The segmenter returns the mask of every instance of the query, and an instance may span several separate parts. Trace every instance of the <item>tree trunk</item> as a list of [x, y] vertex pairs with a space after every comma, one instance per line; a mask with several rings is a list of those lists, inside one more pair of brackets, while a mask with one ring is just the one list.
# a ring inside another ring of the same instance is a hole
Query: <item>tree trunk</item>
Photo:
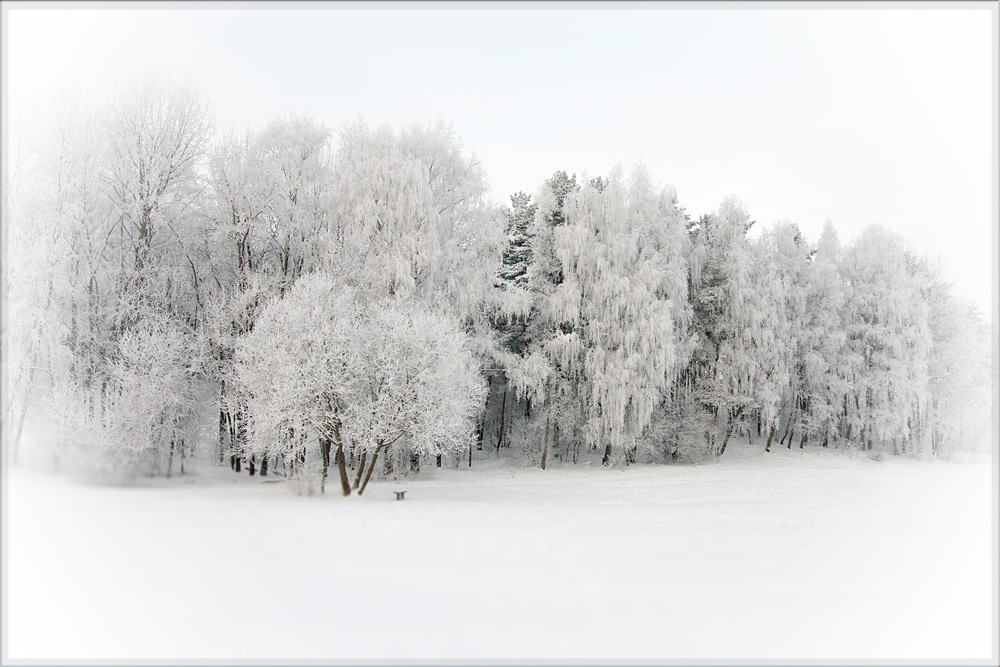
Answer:
[[321, 437], [320, 440], [320, 445], [322, 462], [321, 493], [325, 493], [325, 484], [328, 474], [328, 469], [330, 461], [331, 442], [329, 438]]
[[[492, 374], [488, 376], [488, 389], [484, 406], [483, 412], [479, 418], [477, 430], [477, 450], [481, 451], [483, 449], [483, 445], [485, 429], [486, 413], [488, 408], [490, 392], [492, 385]], [[470, 454], [470, 468], [471, 466], [471, 452]]]
[[770, 448], [775, 432], [775, 426], [773, 423], [770, 428], [768, 437], [765, 451], [770, 453]]
[[786, 423], [786, 428], [779, 442], [780, 445], [784, 445], [785, 439], [788, 435], [792, 420], [792, 415], [790, 414], [787, 422]]
[[267, 476], [268, 468], [268, 457], [266, 454], [262, 459], [260, 469], [260, 476]]
[[367, 450], [362, 450], [362, 454], [360, 460], [359, 465], [353, 486], [355, 490], [359, 487], [362, 475], [364, 471], [366, 463], [367, 457]]
[[789, 434], [787, 448], [791, 449], [793, 437], [794, 437], [794, 427], [790, 432]]
[[217, 452], [218, 450], [218, 462], [220, 465], [223, 463], [225, 447], [226, 419], [225, 411], [220, 408], [219, 415], [219, 422], [218, 445]]
[[500, 418], [500, 425], [496, 447], [498, 454], [503, 441], [505, 421], [505, 414], [506, 400], [508, 389], [508, 384], [505, 379], [504, 391], [502, 399], [502, 404]]
[[370, 465], [365, 475], [362, 485], [358, 492], [358, 496], [362, 495], [372, 475], [374, 469], [377, 462], [378, 456], [383, 447], [382, 443], [379, 443], [375, 451]]
[[612, 452], [612, 446], [609, 441], [605, 448], [605, 450], [602, 459], [602, 466], [609, 466]]
[[344, 496], [349, 496], [351, 492], [351, 485], [350, 485], [346, 469], [346, 461], [342, 443], [338, 441], [337, 445], [335, 457], [339, 472], [340, 479]]
[[441, 469], [442, 465], [442, 456], [440, 453], [436, 455], [436, 467]]
[[804, 445], [808, 440], [808, 432], [804, 430], [802, 437], [800, 441], [800, 449], [804, 449]]
[[223, 398], [225, 394], [225, 380], [220, 381], [219, 396], [219, 424], [218, 441], [219, 465], [223, 462], [225, 447], [225, 435], [227, 431], [227, 424], [228, 422], [226, 412], [223, 403]]
[[546, 424], [543, 445], [543, 450], [541, 460], [541, 469], [545, 471], [549, 446], [550, 419], [550, 415], [547, 411], [546, 418]]
[[729, 440], [733, 432], [744, 409], [744, 406], [740, 406], [736, 412], [730, 418], [726, 434], [719, 452], [719, 456], [723, 455], [726, 449]]

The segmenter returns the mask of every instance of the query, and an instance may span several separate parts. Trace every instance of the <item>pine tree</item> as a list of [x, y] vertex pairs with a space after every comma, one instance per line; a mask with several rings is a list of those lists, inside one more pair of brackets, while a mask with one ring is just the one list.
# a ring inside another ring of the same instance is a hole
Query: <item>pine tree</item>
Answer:
[[531, 245], [530, 226], [537, 209], [537, 205], [530, 202], [532, 198], [521, 190], [511, 196], [511, 208], [508, 214], [507, 232], [507, 245], [504, 250], [501, 269], [499, 275], [505, 283], [525, 287], [528, 281], [527, 274], [532, 255]]

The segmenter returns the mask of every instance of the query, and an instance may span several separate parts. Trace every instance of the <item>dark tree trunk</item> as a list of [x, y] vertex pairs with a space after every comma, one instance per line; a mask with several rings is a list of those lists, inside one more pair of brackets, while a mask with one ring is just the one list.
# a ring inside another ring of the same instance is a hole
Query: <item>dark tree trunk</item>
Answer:
[[775, 434], [775, 426], [773, 423], [770, 428], [768, 437], [765, 451], [770, 453], [770, 449], [774, 434]]
[[789, 430], [791, 427], [792, 415], [790, 415], [788, 420], [786, 423], [786, 428], [780, 440], [779, 439], [779, 444], [782, 445], [785, 443], [785, 438], [788, 436]]
[[250, 476], [254, 476], [256, 472], [256, 455], [251, 455], [248, 460], [249, 472]]
[[791, 449], [793, 437], [794, 437], [794, 429], [791, 429], [790, 433], [789, 434], [787, 448]]
[[321, 451], [322, 465], [321, 488], [321, 493], [325, 493], [325, 484], [328, 474], [328, 470], [330, 462], [331, 444], [331, 440], [326, 437], [321, 437], [319, 442]]
[[719, 456], [723, 455], [726, 449], [729, 440], [734, 431], [740, 417], [745, 407], [741, 406], [730, 418], [727, 430], [721, 447], [719, 452]]
[[441, 454], [437, 454], [436, 459], [436, 467], [441, 469], [442, 465], [442, 456]]
[[261, 461], [260, 470], [260, 476], [267, 476], [268, 470], [268, 456], [264, 455]]
[[500, 425], [496, 447], [498, 453], [503, 441], [505, 422], [505, 411], [508, 386], [507, 382], [505, 380], [500, 419]]
[[383, 447], [380, 443], [376, 448], [371, 463], [368, 468], [361, 486], [358, 492], [358, 496], [362, 495], [372, 475], [374, 469], [376, 465], [379, 454]]
[[227, 431], [227, 422], [225, 410], [220, 409], [219, 414], [218, 453], [219, 451], [219, 463], [222, 464], [224, 456], [225, 435]]
[[219, 425], [218, 440], [219, 462], [221, 464], [224, 458], [225, 436], [227, 430], [227, 416], [223, 404], [223, 398], [225, 395], [225, 380], [220, 381], [219, 396], [220, 401], [219, 410]]
[[800, 441], [800, 449], [804, 449], [804, 445], [808, 440], [808, 432], [804, 430], [802, 437]]
[[612, 452], [612, 446], [610, 442], [606, 445], [602, 460], [602, 466], [609, 466]]
[[367, 450], [362, 450], [362, 454], [360, 460], [357, 472], [353, 486], [354, 489], [358, 489], [361, 479], [363, 473], [365, 468], [367, 457]]
[[[483, 411], [479, 419], [477, 429], [477, 450], [481, 451], [483, 449], [483, 445], [485, 429], [486, 413], [488, 406], [490, 393], [490, 389], [492, 386], [492, 375], [488, 375], [488, 389]], [[470, 454], [470, 467], [471, 465], [471, 452]]]
[[350, 495], [351, 489], [346, 469], [346, 461], [342, 443], [338, 442], [335, 456], [338, 467], [339, 474], [342, 487], [343, 495], [346, 496]]
[[550, 418], [550, 414], [546, 414], [546, 422], [541, 461], [541, 469], [545, 470], [546, 466], [549, 446]]

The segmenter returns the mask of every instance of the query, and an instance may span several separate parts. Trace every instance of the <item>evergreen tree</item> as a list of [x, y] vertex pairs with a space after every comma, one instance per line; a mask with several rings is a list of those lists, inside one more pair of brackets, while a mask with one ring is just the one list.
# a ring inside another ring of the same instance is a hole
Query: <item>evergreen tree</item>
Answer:
[[507, 245], [504, 250], [501, 269], [499, 274], [501, 279], [506, 283], [523, 287], [527, 285], [527, 273], [532, 254], [531, 247], [530, 225], [535, 215], [537, 208], [536, 204], [531, 203], [531, 197], [522, 191], [520, 191], [511, 196], [511, 208], [508, 214], [507, 235]]

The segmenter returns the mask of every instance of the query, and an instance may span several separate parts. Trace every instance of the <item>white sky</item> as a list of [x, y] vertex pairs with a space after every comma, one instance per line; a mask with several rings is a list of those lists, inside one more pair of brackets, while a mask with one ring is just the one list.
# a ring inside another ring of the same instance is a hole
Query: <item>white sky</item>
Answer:
[[486, 167], [498, 202], [520, 188], [532, 194], [557, 169], [594, 175], [642, 160], [658, 181], [676, 185], [680, 202], [695, 216], [715, 209], [727, 194], [737, 194], [759, 226], [788, 218], [816, 241], [826, 219], [832, 220], [845, 243], [870, 222], [880, 222], [906, 236], [918, 250], [943, 258], [947, 275], [987, 313], [991, 308], [993, 237], [993, 39], [997, 3], [937, 5], [819, 4], [598, 3], [280, 4], [107, 3], [102, 5], [5, 2], [7, 112], [12, 122], [35, 113], [38, 102], [71, 89], [100, 98], [123, 76], [148, 73], [189, 79], [215, 107], [217, 130], [262, 125], [276, 113], [309, 113], [333, 128], [359, 116], [371, 124], [449, 120]]

